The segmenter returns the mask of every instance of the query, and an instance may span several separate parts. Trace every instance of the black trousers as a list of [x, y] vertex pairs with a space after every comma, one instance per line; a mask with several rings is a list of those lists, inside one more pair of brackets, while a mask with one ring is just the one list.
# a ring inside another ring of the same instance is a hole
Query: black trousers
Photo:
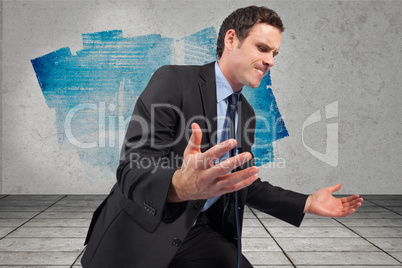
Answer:
[[[208, 218], [203, 212], [198, 219], [194, 227], [190, 231], [183, 242], [174, 258], [168, 268], [237, 268], [237, 247], [232, 243], [227, 240], [221, 235], [210, 228], [208, 224]], [[251, 268], [253, 267], [249, 261], [243, 256], [242, 268]]]

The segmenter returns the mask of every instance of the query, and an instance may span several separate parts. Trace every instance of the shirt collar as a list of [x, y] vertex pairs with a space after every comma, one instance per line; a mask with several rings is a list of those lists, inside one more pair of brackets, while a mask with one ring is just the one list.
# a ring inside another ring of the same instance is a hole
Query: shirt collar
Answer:
[[[216, 86], [217, 90], [216, 91], [217, 102], [219, 102], [225, 99], [234, 92], [231, 86], [224, 75], [223, 74], [219, 66], [217, 60], [215, 63], [215, 70]], [[240, 98], [241, 91], [238, 94]]]

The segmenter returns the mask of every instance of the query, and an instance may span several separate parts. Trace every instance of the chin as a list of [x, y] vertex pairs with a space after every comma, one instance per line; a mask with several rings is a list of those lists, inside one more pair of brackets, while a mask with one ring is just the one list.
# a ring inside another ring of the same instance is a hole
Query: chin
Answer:
[[247, 86], [254, 89], [258, 87], [259, 87], [261, 80], [260, 82], [251, 84], [248, 84]]
[[253, 89], [258, 88], [261, 83], [262, 79], [263, 78], [259, 79], [261, 77], [253, 77], [247, 80], [244, 81], [247, 82], [243, 84]]

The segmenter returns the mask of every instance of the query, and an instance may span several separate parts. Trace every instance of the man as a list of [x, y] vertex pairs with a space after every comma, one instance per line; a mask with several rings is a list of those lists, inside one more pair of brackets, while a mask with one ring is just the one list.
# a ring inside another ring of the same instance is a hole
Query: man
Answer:
[[[245, 204], [299, 227], [305, 212], [330, 217], [342, 217], [351, 214], [361, 205], [362, 199], [356, 195], [339, 199], [333, 197], [331, 193], [340, 189], [340, 184], [319, 191], [309, 196], [282, 189], [260, 180], [257, 175], [259, 170], [253, 164], [251, 149], [254, 139], [255, 119], [253, 109], [241, 94], [241, 90], [244, 85], [254, 88], [258, 87], [262, 78], [274, 64], [274, 57], [279, 51], [283, 26], [279, 16], [273, 11], [264, 7], [251, 6], [237, 10], [226, 18], [219, 33], [217, 51], [218, 61], [204, 66], [165, 66], [156, 71], [146, 88], [137, 101], [122, 150], [122, 159], [117, 172], [117, 182], [108, 197], [95, 212], [86, 241], [88, 245], [82, 260], [83, 267], [253, 267], [240, 252], [241, 225]], [[231, 119], [222, 118], [228, 115]]]

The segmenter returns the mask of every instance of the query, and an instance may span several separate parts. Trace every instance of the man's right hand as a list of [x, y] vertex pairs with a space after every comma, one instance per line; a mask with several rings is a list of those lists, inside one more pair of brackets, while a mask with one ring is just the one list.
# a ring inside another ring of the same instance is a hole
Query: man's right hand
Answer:
[[259, 169], [254, 166], [230, 174], [232, 170], [240, 166], [250, 160], [252, 156], [249, 152], [242, 153], [225, 160], [215, 165], [215, 161], [221, 156], [236, 146], [237, 142], [235, 139], [230, 139], [214, 146], [202, 154], [200, 148], [202, 137], [202, 132], [198, 124], [192, 123], [192, 134], [183, 156], [183, 163], [180, 169], [175, 172], [173, 176], [168, 195], [168, 202], [180, 202], [190, 200], [209, 199], [227, 193], [237, 191], [250, 185], [258, 178]]

